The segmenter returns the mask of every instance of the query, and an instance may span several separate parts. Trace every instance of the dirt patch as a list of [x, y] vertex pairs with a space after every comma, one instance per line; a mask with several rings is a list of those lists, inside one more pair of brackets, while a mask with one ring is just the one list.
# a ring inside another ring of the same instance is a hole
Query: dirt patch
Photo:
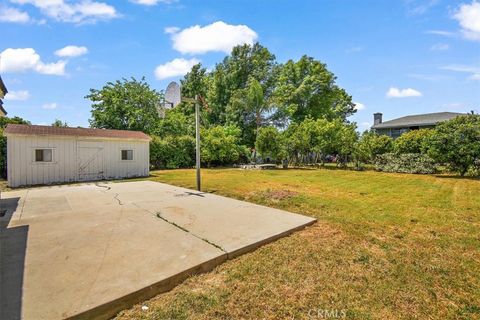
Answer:
[[289, 199], [299, 194], [299, 193], [294, 191], [288, 190], [272, 190], [269, 189], [262, 191], [254, 193], [258, 196], [259, 195], [264, 198], [276, 201], [280, 201], [284, 200]]

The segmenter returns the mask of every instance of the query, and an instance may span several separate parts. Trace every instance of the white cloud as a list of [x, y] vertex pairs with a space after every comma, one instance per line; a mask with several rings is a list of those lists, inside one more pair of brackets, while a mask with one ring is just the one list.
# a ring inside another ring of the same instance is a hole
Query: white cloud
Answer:
[[446, 37], [451, 37], [455, 36], [455, 33], [449, 31], [439, 30], [429, 30], [424, 33], [438, 35]]
[[30, 22], [30, 17], [27, 12], [25, 12], [18, 10], [19, 9], [4, 6], [0, 6], [0, 22], [21, 23], [26, 23]]
[[56, 51], [55, 50], [55, 55], [59, 56], [60, 57], [77, 57], [85, 54], [89, 52], [88, 51], [87, 47], [83, 46], [82, 46], [69, 45], [65, 47]]
[[159, 3], [165, 3], [169, 4], [170, 3], [175, 2], [175, 0], [129, 0], [132, 2], [136, 4], [144, 5], [149, 6], [153, 6], [158, 4]]
[[453, 18], [458, 21], [462, 29], [462, 33], [464, 37], [470, 40], [475, 40], [480, 41], [480, 2], [474, 1], [470, 4], [462, 4], [458, 10], [454, 15]]
[[439, 69], [445, 70], [464, 73], [470, 74], [471, 75], [467, 78], [470, 80], [480, 80], [480, 67], [465, 65], [455, 64], [451, 65], [444, 66]]
[[5, 100], [16, 101], [21, 101], [28, 100], [30, 97], [30, 95], [28, 91], [26, 90], [20, 90], [18, 91], [9, 91], [5, 96]]
[[426, 13], [429, 9], [433, 7], [439, 3], [439, 0], [404, 0], [405, 5], [407, 6], [407, 10], [408, 14], [413, 15], [421, 15]]
[[182, 76], [189, 72], [193, 66], [201, 62], [195, 58], [189, 59], [177, 58], [162, 65], [157, 66], [154, 72], [156, 78], [160, 80], [172, 77], [178, 76]]
[[41, 107], [44, 109], [52, 110], [57, 108], [58, 107], [57, 103], [49, 103], [45, 104]]
[[364, 48], [363, 46], [353, 46], [355, 47], [348, 48], [346, 51], [346, 53], [356, 53], [361, 52], [365, 49]]
[[438, 43], [433, 45], [430, 48], [431, 51], [444, 51], [449, 49], [450, 48], [448, 44], [440, 43]]
[[363, 110], [367, 107], [365, 105], [359, 102], [353, 102], [355, 105], [355, 110], [360, 111], [358, 110]]
[[[218, 21], [203, 27], [196, 25], [182, 30], [171, 33], [171, 37], [174, 49], [184, 54], [202, 54], [213, 51], [220, 52], [230, 53], [232, 48], [237, 45], [246, 44], [252, 44], [257, 40], [258, 36], [256, 32], [245, 25], [231, 25], [227, 24], [222, 21]], [[170, 29], [165, 31], [174, 31], [174, 29], [168, 28]]]
[[168, 34], [173, 34], [178, 32], [179, 30], [180, 32], [180, 28], [176, 27], [172, 26], [174, 27], [166, 27], [164, 30], [165, 33]]
[[17, 48], [19, 49], [9, 48], [0, 53], [1, 58], [0, 63], [0, 72], [10, 73], [19, 72], [34, 71], [42, 74], [55, 75], [65, 75], [65, 66], [67, 62], [62, 60], [52, 63], [44, 63], [33, 48]]
[[387, 98], [396, 98], [415, 97], [422, 96], [422, 93], [414, 89], [410, 88], [405, 89], [401, 89], [394, 87], [390, 87], [386, 94]]
[[62, 0], [12, 0], [10, 1], [21, 5], [26, 4], [31, 4], [37, 8], [46, 16], [58, 21], [76, 23], [93, 23], [99, 20], [109, 20], [118, 17], [119, 15], [114, 7], [105, 3], [88, 0], [84, 0], [73, 3]]

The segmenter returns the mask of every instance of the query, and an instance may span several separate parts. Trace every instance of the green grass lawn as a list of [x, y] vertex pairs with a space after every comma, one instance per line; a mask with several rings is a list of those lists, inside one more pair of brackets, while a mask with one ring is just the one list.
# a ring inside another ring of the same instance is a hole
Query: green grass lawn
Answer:
[[[221, 265], [209, 273], [192, 277], [173, 290], [120, 313], [117, 319], [321, 319], [326, 317], [323, 310], [336, 311], [336, 315], [362, 319], [480, 319], [480, 181], [448, 176], [430, 176], [337, 170], [283, 170], [261, 171], [230, 169], [211, 169], [202, 172], [204, 190], [210, 192], [315, 217], [319, 223]], [[195, 170], [170, 170], [153, 172], [150, 179], [190, 188], [195, 187]], [[146, 312], [141, 309], [142, 304], [150, 307]]]
[[[330, 310], [345, 311], [347, 318], [370, 319], [416, 318], [421, 319], [480, 319], [480, 181], [446, 176], [430, 176], [335, 170], [287, 170], [257, 171], [230, 169], [219, 169], [202, 171], [204, 191], [215, 193], [315, 217], [319, 223], [223, 264], [210, 273], [192, 277], [175, 289], [120, 313], [117, 319], [319, 319], [317, 310]], [[195, 170], [190, 170], [153, 171], [153, 180], [190, 188], [195, 186]], [[141, 310], [142, 304], [150, 308], [146, 311]]]

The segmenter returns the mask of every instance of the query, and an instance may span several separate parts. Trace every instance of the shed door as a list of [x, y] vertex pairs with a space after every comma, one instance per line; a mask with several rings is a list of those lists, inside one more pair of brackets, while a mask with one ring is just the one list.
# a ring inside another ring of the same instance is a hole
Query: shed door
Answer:
[[77, 146], [78, 168], [78, 181], [84, 181], [99, 180], [104, 179], [104, 150], [102, 142], [95, 142], [79, 141]]

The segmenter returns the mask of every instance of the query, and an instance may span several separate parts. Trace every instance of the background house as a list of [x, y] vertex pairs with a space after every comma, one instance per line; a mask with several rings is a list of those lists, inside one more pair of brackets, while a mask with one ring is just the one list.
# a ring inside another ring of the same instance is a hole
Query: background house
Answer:
[[0, 75], [0, 116], [6, 116], [7, 114], [6, 110], [3, 107], [3, 99], [8, 92], [8, 91]]
[[7, 166], [8, 186], [14, 187], [31, 185], [109, 179], [115, 179], [145, 176], [149, 176], [149, 145], [150, 137], [142, 132], [135, 131], [77, 128], [28, 125], [8, 124], [3, 133], [7, 136]]
[[462, 113], [446, 112], [441, 112], [437, 113], [433, 113], [414, 115], [407, 116], [383, 122], [382, 119], [382, 113], [374, 113], [374, 125], [370, 128], [374, 131], [379, 134], [387, 135], [393, 138], [397, 138], [402, 134], [411, 130], [415, 130], [435, 127], [440, 122], [449, 120], [463, 114]]

